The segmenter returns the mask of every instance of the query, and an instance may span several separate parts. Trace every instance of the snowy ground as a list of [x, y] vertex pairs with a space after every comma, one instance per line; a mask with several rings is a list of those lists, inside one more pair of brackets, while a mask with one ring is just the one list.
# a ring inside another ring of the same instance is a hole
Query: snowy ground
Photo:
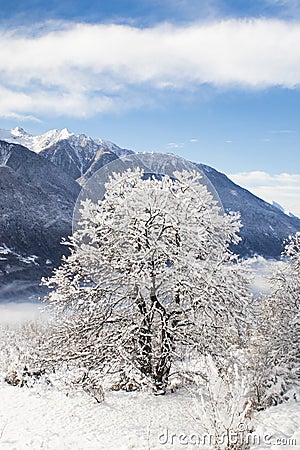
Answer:
[[[44, 449], [71, 450], [108, 449], [140, 449], [159, 448], [159, 436], [169, 427], [173, 431], [178, 427], [181, 432], [184, 426], [188, 426], [190, 421], [189, 412], [189, 400], [186, 396], [178, 395], [170, 395], [163, 398], [153, 396], [148, 394], [118, 393], [110, 393], [103, 404], [98, 404], [83, 393], [67, 397], [62, 393], [51, 391], [41, 393], [37, 391], [6, 386], [0, 386], [0, 433], [1, 437], [0, 444], [1, 449], [19, 450], [28, 449], [33, 450]], [[165, 444], [160, 448], [168, 448]]]
[[[0, 386], [0, 450], [37, 450], [42, 449], [61, 450], [140, 449], [160, 449], [201, 448], [193, 443], [193, 434], [201, 435], [197, 423], [192, 419], [193, 409], [193, 401], [187, 393], [183, 392], [160, 397], [142, 393], [109, 393], [103, 404], [98, 404], [91, 398], [84, 394], [79, 393], [68, 396], [61, 392], [50, 390], [41, 387], [32, 389], [13, 387], [4, 384]], [[300, 447], [300, 430], [299, 426], [300, 408], [299, 403], [291, 402], [270, 409], [256, 416], [257, 428], [256, 434], [261, 438], [260, 445], [254, 447], [261, 449], [278, 449], [295, 450]], [[180, 438], [180, 433], [185, 433], [188, 437]]]
[[[201, 426], [202, 418], [194, 398], [185, 390], [181, 390], [174, 394], [158, 397], [145, 393], [112, 392], [107, 394], [103, 403], [97, 404], [93, 398], [84, 393], [73, 392], [68, 395], [64, 392], [41, 384], [31, 388], [20, 388], [10, 386], [0, 381], [0, 450], [77, 450], [174, 449], [210, 448], [208, 445], [195, 445], [196, 438], [204, 436]], [[256, 441], [252, 440], [252, 450], [264, 449], [279, 450], [300, 450], [300, 403], [291, 401], [257, 414], [254, 419]], [[41, 314], [37, 304], [0, 304], [0, 323], [13, 326], [29, 319], [41, 319]], [[261, 443], [256, 445], [258, 437]], [[193, 419], [198, 415], [198, 420]]]
[[253, 422], [256, 427], [255, 434], [260, 437], [260, 445], [254, 445], [252, 450], [257, 449], [263, 450], [264, 449], [280, 450], [284, 449], [289, 450], [296, 450], [300, 449], [300, 403], [292, 401], [292, 402], [285, 403], [271, 408], [256, 415]]

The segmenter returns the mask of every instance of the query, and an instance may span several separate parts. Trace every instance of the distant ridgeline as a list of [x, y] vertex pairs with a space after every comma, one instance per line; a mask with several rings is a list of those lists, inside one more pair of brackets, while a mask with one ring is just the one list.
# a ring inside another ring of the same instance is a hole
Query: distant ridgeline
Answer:
[[[62, 237], [66, 237], [72, 233], [72, 219], [74, 206], [82, 185], [101, 168], [120, 157], [127, 157], [133, 154], [131, 150], [123, 149], [110, 142], [99, 139], [95, 140], [84, 135], [76, 135], [66, 130], [53, 130], [40, 136], [32, 136], [19, 128], [10, 131], [0, 130], [0, 299], [22, 299], [32, 294], [41, 292], [38, 286], [41, 276], [48, 275], [53, 267], [57, 266], [62, 255], [66, 253], [66, 247], [60, 244]], [[286, 238], [300, 230], [300, 219], [286, 215], [283, 211], [259, 198], [234, 183], [225, 175], [206, 165], [196, 164], [212, 184], [219, 196], [225, 211], [240, 211], [243, 227], [240, 232], [242, 241], [232, 250], [242, 256], [262, 255], [267, 258], [279, 258]], [[165, 163], [166, 155], [154, 154], [157, 170]]]

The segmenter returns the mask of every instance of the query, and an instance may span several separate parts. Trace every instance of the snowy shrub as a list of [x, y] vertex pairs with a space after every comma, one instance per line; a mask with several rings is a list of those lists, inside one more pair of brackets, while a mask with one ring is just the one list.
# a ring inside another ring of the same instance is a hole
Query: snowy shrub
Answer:
[[84, 391], [99, 403], [104, 400], [104, 393], [99, 374], [87, 369], [65, 364], [61, 364], [58, 369], [57, 361], [53, 361], [52, 355], [45, 352], [46, 344], [49, 335], [49, 331], [47, 323], [40, 321], [28, 322], [16, 327], [5, 326], [0, 328], [0, 380], [17, 387], [37, 387], [37, 385], [42, 389], [51, 387], [61, 391], [68, 395], [73, 392]]
[[237, 215], [221, 213], [212, 196], [200, 182], [201, 176], [195, 172], [174, 172], [174, 179], [164, 175], [161, 179], [149, 178], [145, 179], [141, 170], [128, 170], [122, 174], [114, 174], [106, 185], [105, 199], [96, 204], [87, 199], [82, 206], [80, 225], [68, 242], [71, 254], [55, 272], [53, 277], [43, 282], [53, 290], [46, 299], [54, 316], [51, 326], [51, 332], [44, 351], [59, 363], [65, 361], [102, 373], [105, 377], [112, 376], [112, 388], [135, 389], [146, 385], [152, 387], [156, 393], [164, 393], [167, 387], [172, 366], [179, 357], [182, 347], [194, 349], [200, 354], [220, 355], [226, 353], [226, 349], [237, 343], [241, 344], [245, 336], [245, 310], [250, 297], [243, 273], [238, 262], [229, 249], [230, 244], [239, 242], [237, 234], [241, 226]]
[[99, 379], [99, 376], [97, 372], [89, 371], [91, 372], [86, 372], [83, 378], [80, 382], [80, 384], [85, 392], [92, 397], [98, 402], [96, 403], [100, 403], [105, 400], [104, 399], [104, 390], [102, 385]]
[[104, 402], [104, 391], [98, 371], [91, 371], [81, 367], [72, 366], [69, 364], [64, 363], [57, 369], [51, 372], [50, 370], [47, 374], [47, 382], [54, 389], [62, 392], [67, 396], [74, 395], [83, 391], [99, 403]]
[[211, 356], [207, 356], [198, 361], [196, 366], [197, 370], [195, 378], [196, 389], [191, 390], [193, 395], [196, 414], [193, 418], [197, 424], [200, 435], [205, 436], [209, 439], [210, 448], [219, 449], [232, 449], [241, 450], [249, 448], [251, 441], [251, 434], [253, 430], [251, 423], [252, 402], [249, 395], [249, 380], [247, 375], [237, 362], [235, 362], [229, 366], [226, 371], [219, 369]]
[[[47, 326], [44, 322], [34, 321], [29, 321], [17, 327], [3, 326], [0, 327], [0, 372], [1, 378], [9, 377], [6, 380], [12, 380], [12, 384], [26, 384], [31, 375], [35, 378], [39, 377], [43, 371], [41, 364], [41, 359], [42, 355], [39, 350], [42, 342], [46, 334]], [[16, 382], [19, 378], [19, 383]]]

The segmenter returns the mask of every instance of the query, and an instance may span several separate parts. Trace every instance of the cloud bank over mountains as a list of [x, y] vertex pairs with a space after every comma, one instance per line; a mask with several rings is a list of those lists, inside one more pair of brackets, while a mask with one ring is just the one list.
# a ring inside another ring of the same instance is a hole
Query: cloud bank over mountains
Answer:
[[237, 88], [248, 89], [262, 89], [278, 86], [288, 89], [298, 88], [300, 81], [300, 54], [298, 49], [300, 40], [300, 22], [271, 19], [230, 19], [211, 22], [204, 22], [181, 25], [162, 24], [147, 28], [110, 24], [90, 24], [66, 22], [44, 24], [32, 29], [0, 29], [0, 117], [25, 117], [38, 119], [40, 115], [87, 117], [103, 112], [118, 109], [134, 108], [151, 102], [152, 92], [172, 93], [197, 91], [202, 86], [208, 85], [224, 90]]
[[294, 174], [284, 173], [272, 175], [262, 171], [253, 171], [251, 172], [242, 172], [229, 175], [230, 179], [254, 193], [256, 195], [271, 203], [276, 200], [287, 212], [290, 212], [300, 217], [300, 174]]

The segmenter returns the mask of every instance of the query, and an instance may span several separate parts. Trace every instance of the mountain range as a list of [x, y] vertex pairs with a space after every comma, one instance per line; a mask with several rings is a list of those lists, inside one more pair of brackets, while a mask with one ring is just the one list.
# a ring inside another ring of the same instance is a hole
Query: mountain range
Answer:
[[[76, 135], [67, 130], [52, 130], [39, 136], [34, 136], [18, 127], [11, 130], [0, 130], [0, 299], [9, 298], [23, 298], [39, 290], [38, 286], [41, 276], [49, 274], [53, 268], [59, 264], [62, 255], [67, 253], [66, 247], [60, 244], [62, 238], [70, 235], [72, 228], [72, 219], [74, 206], [82, 185], [98, 170], [108, 163], [133, 154], [131, 150], [121, 148], [109, 141], [101, 139], [93, 139], [83, 134]], [[268, 203], [235, 184], [225, 175], [206, 165], [198, 163], [197, 166], [213, 185], [221, 201], [225, 211], [240, 211], [243, 227], [240, 233], [242, 239], [239, 245], [233, 250], [243, 256], [261, 255], [267, 258], [278, 258], [283, 248], [283, 241], [289, 236], [300, 230], [300, 218], [288, 216], [277, 207]], [[165, 163], [159, 154], [153, 155], [157, 171]]]

